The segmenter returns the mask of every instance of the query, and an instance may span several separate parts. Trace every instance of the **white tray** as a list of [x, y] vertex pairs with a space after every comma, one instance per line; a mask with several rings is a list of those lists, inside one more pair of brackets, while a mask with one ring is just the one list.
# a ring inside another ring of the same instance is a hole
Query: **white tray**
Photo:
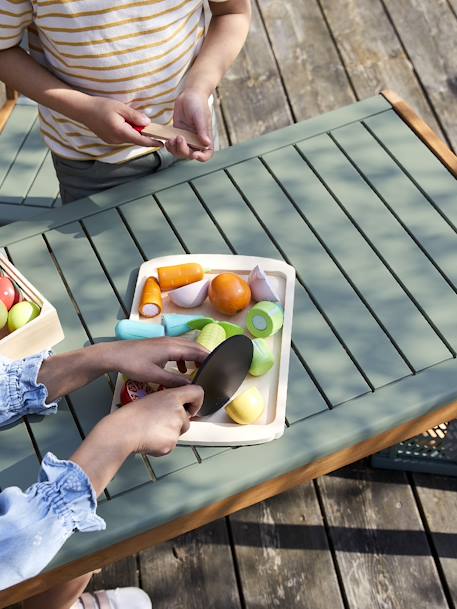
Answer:
[[[204, 255], [180, 255], [157, 258], [144, 263], [140, 266], [131, 312], [130, 319], [139, 320], [138, 307], [146, 277], [157, 276], [157, 267], [193, 262], [200, 263], [204, 269], [210, 269], [206, 276], [211, 278], [222, 272], [233, 271], [246, 279], [252, 269], [258, 264], [265, 271], [284, 307], [284, 324], [282, 330], [274, 336], [267, 339], [275, 357], [275, 364], [269, 372], [261, 377], [248, 376], [240, 388], [238, 394], [254, 384], [265, 397], [266, 406], [263, 416], [253, 425], [239, 425], [231, 421], [223, 408], [210, 416], [191, 422], [189, 430], [180, 437], [179, 445], [234, 446], [264, 443], [280, 437], [284, 433], [293, 308], [295, 277], [295, 269], [283, 261], [265, 258], [230, 255]], [[252, 305], [238, 315], [230, 317], [218, 313], [212, 306], [208, 299], [199, 307], [192, 309], [178, 308], [163, 292], [164, 313], [199, 314], [219, 320], [228, 320], [245, 327], [245, 320], [247, 312]], [[118, 374], [113, 401], [112, 410], [120, 403], [120, 393], [124, 380]], [[161, 316], [150, 319], [140, 318], [146, 323], [161, 324]]]

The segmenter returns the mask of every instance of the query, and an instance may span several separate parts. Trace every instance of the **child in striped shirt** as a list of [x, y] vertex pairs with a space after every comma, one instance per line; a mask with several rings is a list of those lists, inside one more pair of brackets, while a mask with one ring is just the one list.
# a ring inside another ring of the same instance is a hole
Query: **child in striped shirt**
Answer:
[[[213, 0], [209, 2], [212, 19], [206, 29], [204, 0], [132, 0], [113, 5], [109, 0], [0, 0], [0, 80], [38, 102], [41, 132], [52, 153], [64, 203], [154, 172], [170, 164], [170, 158], [191, 159], [204, 162], [210, 159], [214, 149], [211, 101], [213, 91], [241, 49], [248, 32], [250, 17], [250, 0]], [[131, 125], [145, 126], [151, 121], [186, 129], [196, 133], [205, 151], [191, 149], [182, 136], [166, 142], [164, 151], [161, 143], [137, 132]], [[30, 54], [18, 47], [27, 28]]]

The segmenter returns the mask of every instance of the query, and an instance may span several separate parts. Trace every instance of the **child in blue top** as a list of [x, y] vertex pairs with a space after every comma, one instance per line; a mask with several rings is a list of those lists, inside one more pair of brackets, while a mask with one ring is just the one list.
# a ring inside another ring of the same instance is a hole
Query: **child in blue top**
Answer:
[[[151, 395], [107, 416], [100, 421], [69, 460], [60, 460], [49, 452], [43, 459], [36, 484], [24, 491], [16, 487], [4, 489], [0, 494], [0, 590], [40, 573], [74, 531], [89, 532], [105, 529], [105, 522], [96, 515], [97, 499], [129, 454], [138, 452], [161, 456], [173, 451], [180, 434], [189, 428], [189, 418], [200, 409], [203, 397], [201, 388], [188, 384], [187, 378], [163, 369], [167, 361], [203, 361], [207, 354], [205, 349], [187, 340], [162, 338], [150, 340], [103, 343], [62, 355], [49, 357], [49, 353], [43, 353], [15, 362], [0, 356], [0, 427], [9, 424], [28, 414], [49, 415], [57, 410], [56, 400], [110, 371], [118, 371], [129, 377], [141, 381], [160, 383], [172, 389]], [[90, 579], [89, 574], [24, 602], [26, 608], [66, 609], [70, 607], [84, 607], [82, 603], [74, 605]], [[151, 607], [142, 590], [126, 589], [123, 600], [122, 589], [101, 597], [108, 609]], [[124, 433], [128, 424], [129, 434]]]

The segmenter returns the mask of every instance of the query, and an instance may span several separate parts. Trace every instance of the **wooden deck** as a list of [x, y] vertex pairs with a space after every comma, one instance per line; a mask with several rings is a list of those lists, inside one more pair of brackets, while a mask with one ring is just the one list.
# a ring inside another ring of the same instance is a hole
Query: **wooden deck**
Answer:
[[[114, 564], [93, 578], [93, 588], [141, 585], [152, 597], [154, 609], [259, 609], [275, 607], [317, 609], [453, 609], [457, 604], [457, 480], [426, 475], [373, 471], [362, 462], [300, 488], [216, 522], [190, 534]], [[222, 145], [239, 142], [369, 96], [385, 88], [394, 89], [416, 109], [452, 148], [457, 149], [457, 0], [254, 0], [251, 34], [242, 55], [219, 89]]]

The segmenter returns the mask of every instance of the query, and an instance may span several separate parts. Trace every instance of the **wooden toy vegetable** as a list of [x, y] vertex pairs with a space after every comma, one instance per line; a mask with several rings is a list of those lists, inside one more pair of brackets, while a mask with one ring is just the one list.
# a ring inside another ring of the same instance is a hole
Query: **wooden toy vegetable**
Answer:
[[202, 280], [195, 282], [189, 284], [168, 292], [168, 296], [171, 301], [178, 306], [185, 308], [191, 308], [199, 306], [204, 302], [207, 297], [209, 284], [210, 279], [202, 279]]
[[263, 397], [257, 387], [253, 386], [248, 389], [233, 399], [225, 408], [228, 415], [234, 422], [244, 425], [251, 424], [258, 420], [264, 411], [265, 407], [265, 402]]
[[115, 334], [118, 339], [125, 340], [133, 340], [153, 338], [163, 337], [165, 334], [165, 329], [163, 325], [155, 323], [148, 322], [144, 320], [140, 321], [125, 319], [119, 321], [116, 325], [115, 330]]
[[8, 319], [8, 311], [3, 301], [0, 301], [0, 330], [4, 328], [7, 323]]
[[5, 305], [8, 310], [13, 306], [15, 298], [15, 290], [13, 282], [9, 278], [5, 276], [0, 276], [0, 299]]
[[247, 307], [251, 300], [251, 291], [247, 282], [236, 274], [231, 272], [226, 272], [218, 275], [213, 279], [210, 285], [208, 294], [211, 302], [216, 309], [220, 312], [227, 315], [235, 315]]
[[154, 277], [148, 277], [145, 283], [142, 294], [139, 307], [139, 313], [145, 317], [151, 318], [160, 314], [163, 308], [163, 304], [161, 290], [157, 281]]
[[205, 347], [208, 351], [212, 351], [220, 344], [226, 339], [226, 334], [223, 328], [219, 324], [215, 323], [209, 323], [202, 329], [199, 335], [195, 341]]
[[140, 399], [153, 392], [153, 390], [149, 384], [143, 382], [139, 382], [131, 380], [127, 380], [122, 388], [120, 396], [121, 404], [125, 405], [138, 399]]
[[27, 324], [39, 315], [41, 310], [39, 306], [33, 302], [28, 301], [24, 301], [14, 305], [10, 310], [8, 314], [8, 329], [12, 332]]
[[255, 338], [265, 338], [276, 334], [282, 327], [284, 320], [284, 311], [282, 306], [278, 303], [267, 301], [262, 301], [253, 306], [247, 314], [246, 324], [249, 331]]
[[252, 376], [262, 376], [271, 369], [275, 361], [274, 356], [265, 338], [257, 338], [252, 341], [254, 349], [252, 363], [249, 372]]
[[174, 289], [202, 280], [204, 276], [204, 271], [201, 265], [197, 263], [187, 263], [183, 264], [157, 268], [160, 287], [162, 291], [174, 290]]
[[266, 301], [278, 302], [280, 300], [278, 295], [273, 288], [269, 279], [265, 272], [264, 272], [258, 264], [251, 272], [248, 278], [248, 282], [251, 289], [252, 297], [255, 302]]

